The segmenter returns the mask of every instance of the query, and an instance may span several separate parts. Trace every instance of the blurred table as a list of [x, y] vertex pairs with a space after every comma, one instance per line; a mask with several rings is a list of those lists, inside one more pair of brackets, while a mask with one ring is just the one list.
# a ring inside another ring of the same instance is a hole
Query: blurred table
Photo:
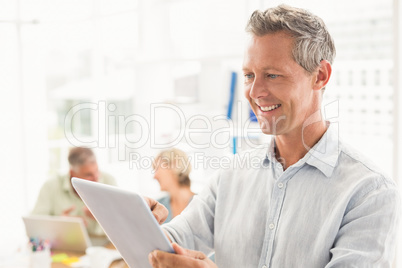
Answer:
[[[121, 259], [122, 260], [117, 260], [113, 262], [110, 266], [110, 268], [129, 268], [129, 267], [125, 262], [125, 261]], [[60, 251], [52, 251], [54, 254], [65, 253], [70, 257], [80, 257], [84, 255], [83, 253], [72, 252]], [[51, 267], [54, 268], [70, 268], [71, 266], [66, 265], [62, 263], [52, 263]], [[111, 249], [115, 249], [115, 248], [111, 243], [107, 245], [104, 247]]]

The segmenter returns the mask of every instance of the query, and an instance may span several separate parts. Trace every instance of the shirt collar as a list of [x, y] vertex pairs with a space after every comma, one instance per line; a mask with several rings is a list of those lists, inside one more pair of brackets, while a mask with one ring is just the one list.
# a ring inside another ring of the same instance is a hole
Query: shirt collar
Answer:
[[62, 187], [64, 191], [71, 192], [73, 191], [72, 186], [70, 180], [71, 180], [70, 175], [71, 174], [67, 174], [69, 175], [63, 176], [62, 181]]
[[[329, 124], [327, 130], [319, 141], [309, 150], [307, 154], [294, 165], [296, 166], [300, 166], [306, 163], [311, 166], [313, 166], [320, 170], [326, 177], [330, 177], [332, 174], [338, 160], [339, 155], [340, 151], [339, 140], [339, 133], [337, 124], [331, 124], [327, 123]], [[271, 162], [276, 162], [275, 153], [275, 138], [276, 137], [272, 136], [271, 141], [266, 154], [266, 158]]]
[[337, 163], [340, 151], [340, 145], [338, 124], [331, 123], [326, 132], [315, 146], [309, 150], [308, 154], [309, 156], [306, 161], [306, 163], [317, 168], [327, 177], [331, 176], [335, 167]]

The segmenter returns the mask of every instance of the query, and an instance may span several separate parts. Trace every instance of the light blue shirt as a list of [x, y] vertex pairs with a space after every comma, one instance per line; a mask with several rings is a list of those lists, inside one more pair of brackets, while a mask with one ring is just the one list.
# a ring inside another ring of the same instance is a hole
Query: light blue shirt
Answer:
[[[166, 207], [168, 211], [168, 216], [165, 221], [165, 223], [166, 223], [170, 222], [173, 218], [173, 214], [170, 203], [171, 201], [170, 195], [168, 195], [156, 200], [160, 203]], [[191, 197], [189, 203], [190, 203], [193, 198], [194, 197]]]
[[166, 207], [168, 211], [168, 216], [165, 221], [165, 223], [167, 223], [171, 221], [173, 217], [173, 214], [171, 210], [170, 201], [170, 195], [166, 195], [168, 196], [165, 196], [157, 200], [160, 203]]
[[339, 140], [336, 125], [331, 125], [321, 139], [304, 157], [284, 171], [274, 156], [274, 141], [267, 147], [244, 153], [233, 158], [230, 167], [222, 167], [210, 181], [208, 185], [179, 216], [163, 226], [172, 240], [186, 248], [208, 252], [213, 248], [216, 253], [216, 263], [220, 268], [231, 267], [245, 268], [258, 267], [292, 268], [297, 267], [309, 268], [348, 267], [391, 267], [394, 254], [400, 215], [400, 198], [394, 182], [389, 179], [367, 160]]

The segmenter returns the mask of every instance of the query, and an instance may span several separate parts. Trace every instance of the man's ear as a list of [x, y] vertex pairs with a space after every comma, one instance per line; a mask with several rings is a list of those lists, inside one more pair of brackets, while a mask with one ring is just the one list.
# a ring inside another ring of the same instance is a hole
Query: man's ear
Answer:
[[330, 63], [326, 60], [321, 60], [320, 64], [318, 68], [318, 72], [316, 76], [316, 80], [313, 87], [314, 90], [320, 90], [324, 87], [325, 87], [329, 80], [332, 72], [332, 68]]

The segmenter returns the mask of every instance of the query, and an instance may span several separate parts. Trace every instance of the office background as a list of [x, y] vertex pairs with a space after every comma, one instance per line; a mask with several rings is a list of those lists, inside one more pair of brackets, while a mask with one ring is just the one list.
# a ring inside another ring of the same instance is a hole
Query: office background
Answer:
[[[41, 186], [49, 177], [68, 171], [67, 152], [72, 145], [97, 143], [95, 150], [101, 170], [114, 175], [120, 186], [155, 197], [159, 195], [159, 186], [152, 178], [152, 169], [144, 162], [142, 168], [135, 165], [132, 156], [153, 156], [160, 150], [149, 140], [138, 148], [128, 148], [124, 142], [138, 141], [146, 131], [138, 121], [118, 121], [136, 114], [148, 122], [153, 121], [152, 135], [157, 143], [166, 144], [175, 139], [183, 126], [171, 107], [176, 107], [187, 117], [203, 115], [212, 122], [212, 130], [221, 127], [226, 123], [212, 120], [215, 116], [226, 115], [230, 94], [231, 74], [237, 72], [234, 127], [241, 129], [248, 118], [248, 107], [242, 92], [241, 64], [245, 38], [244, 27], [252, 11], [284, 3], [306, 8], [323, 18], [335, 40], [337, 51], [332, 78], [325, 93], [324, 110], [328, 119], [338, 124], [341, 137], [368, 156], [399, 183], [402, 174], [401, 125], [401, 71], [400, 66], [401, 51], [401, 3], [397, 0], [368, 0], [364, 2], [343, 0], [333, 1], [306, 0], [301, 3], [297, 1], [256, 0], [68, 0], [0, 0], [0, 90], [1, 184], [0, 259], [17, 250], [26, 241], [21, 216], [27, 214], [32, 208]], [[206, 157], [222, 157], [233, 152], [232, 145], [195, 148], [184, 138], [175, 145], [193, 156], [200, 152]], [[208, 176], [215, 168], [199, 166], [192, 173], [193, 187], [196, 192], [208, 181]], [[263, 143], [268, 138], [256, 133], [246, 137], [238, 136], [239, 140], [247, 138], [255, 144]], [[211, 139], [208, 133], [197, 133], [193, 138], [198, 145]], [[74, 141], [66, 138], [66, 118], [73, 113], [77, 109], [68, 126]], [[159, 109], [152, 118], [150, 104], [166, 104], [165, 110]], [[205, 123], [200, 120], [187, 127], [206, 127]], [[222, 133], [220, 145], [233, 137]], [[253, 147], [243, 142], [238, 151]], [[250, 127], [259, 128], [254, 122]]]

